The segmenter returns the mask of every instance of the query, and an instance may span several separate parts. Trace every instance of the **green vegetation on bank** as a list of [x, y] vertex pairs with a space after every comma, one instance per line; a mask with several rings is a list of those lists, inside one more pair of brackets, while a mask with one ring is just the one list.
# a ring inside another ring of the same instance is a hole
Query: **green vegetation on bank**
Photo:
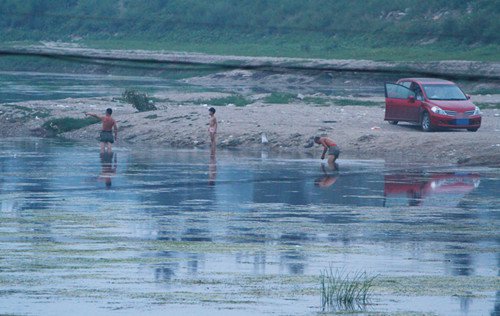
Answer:
[[54, 135], [82, 128], [99, 122], [100, 120], [96, 118], [92, 117], [82, 118], [81, 119], [68, 117], [64, 117], [62, 118], [58, 118], [49, 120], [45, 122], [42, 126], [45, 130]]
[[442, 0], [421, 2], [408, 0], [370, 0], [362, 1], [340, 0], [336, 1], [324, 0], [309, 1], [295, 0], [168, 0], [153, 0], [144, 2], [105, 0], [98, 1], [74, 0], [55, 0], [51, 1], [29, 0], [3, 0], [0, 4], [0, 29], [4, 45], [8, 42], [58, 41], [78, 43], [98, 48], [139, 49], [200, 52], [229, 55], [302, 57], [313, 58], [342, 58], [388, 60], [434, 60], [453, 59], [499, 61], [500, 35], [500, 7], [496, 0], [465, 1], [461, 0]]
[[206, 100], [198, 100], [193, 103], [198, 104], [205, 104], [213, 106], [225, 106], [231, 104], [235, 105], [236, 106], [245, 106], [253, 102], [240, 95], [232, 95], [225, 97], [208, 99]]
[[269, 36], [264, 39], [256, 39], [247, 43], [228, 40], [224, 41], [224, 34], [216, 41], [206, 42], [188, 41], [177, 42], [173, 39], [162, 39], [152, 44], [148, 41], [131, 39], [120, 40], [116, 39], [103, 40], [85, 40], [80, 43], [90, 48], [103, 49], [136, 49], [174, 51], [199, 52], [217, 55], [230, 55], [260, 57], [266, 56], [279, 57], [303, 58], [338, 59], [360, 59], [380, 61], [418, 61], [455, 60], [469, 60], [491, 62], [500, 60], [498, 53], [500, 45], [496, 44], [480, 45], [471, 46], [458, 43], [435, 43], [424, 45], [412, 44], [398, 45], [400, 44], [388, 45], [378, 44], [370, 45], [365, 41], [354, 38], [340, 40], [335, 48], [328, 47], [326, 38], [318, 37], [315, 44], [305, 51], [296, 35], [281, 35]]
[[265, 97], [264, 100], [265, 103], [276, 104], [287, 104], [294, 100], [296, 96], [294, 94], [288, 93], [271, 93], [271, 94]]

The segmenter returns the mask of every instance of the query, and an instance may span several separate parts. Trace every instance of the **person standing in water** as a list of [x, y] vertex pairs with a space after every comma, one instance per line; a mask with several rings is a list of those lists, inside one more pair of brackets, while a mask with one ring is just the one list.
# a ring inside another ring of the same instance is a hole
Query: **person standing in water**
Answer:
[[217, 124], [217, 120], [215, 116], [215, 112], [216, 112], [215, 108], [211, 107], [209, 110], [210, 119], [209, 120], [209, 129], [208, 129], [210, 137], [211, 145], [211, 153], [213, 154], [215, 153], [216, 143]]
[[[101, 116], [96, 114], [84, 112], [85, 116], [90, 116], [98, 118], [102, 121], [102, 129], [100, 133], [100, 150], [101, 154], [107, 150], [110, 154], [112, 150], [112, 145], [117, 139], [118, 130], [116, 122], [111, 116], [112, 114], [112, 108], [107, 108], [105, 116]], [[112, 136], [114, 131], [114, 137]]]
[[339, 157], [340, 153], [340, 151], [336, 143], [331, 139], [327, 137], [323, 137], [317, 136], [314, 138], [314, 142], [323, 146], [324, 148], [321, 157], [322, 161], [325, 157], [325, 155], [328, 151], [328, 164], [332, 169], [337, 170], [335, 162], [338, 157]]

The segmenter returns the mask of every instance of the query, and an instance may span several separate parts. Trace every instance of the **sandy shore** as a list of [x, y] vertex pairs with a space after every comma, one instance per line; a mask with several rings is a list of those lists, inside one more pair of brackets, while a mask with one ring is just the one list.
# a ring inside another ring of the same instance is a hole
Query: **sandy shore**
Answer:
[[[216, 107], [219, 126], [217, 141], [219, 148], [267, 148], [278, 151], [294, 151], [320, 157], [321, 147], [312, 144], [313, 135], [327, 135], [335, 140], [342, 150], [341, 159], [383, 159], [396, 162], [423, 162], [447, 164], [482, 165], [500, 167], [500, 109], [487, 109], [483, 111], [483, 124], [476, 133], [459, 130], [424, 133], [418, 127], [404, 123], [394, 126], [383, 121], [384, 113], [383, 98], [370, 98], [379, 104], [374, 106], [317, 106], [300, 102], [288, 104], [265, 104], [256, 95], [254, 103], [243, 107], [229, 105]], [[53, 101], [32, 101], [0, 106], [0, 137], [45, 136], [41, 126], [46, 120], [58, 117], [68, 117], [83, 118], [83, 111], [103, 113], [106, 107], [114, 108], [114, 116], [119, 126], [119, 140], [116, 146], [167, 146], [187, 148], [208, 148], [208, 105], [191, 105], [190, 100], [197, 100], [201, 95], [176, 93], [165, 97], [168, 101], [157, 104], [158, 111], [138, 112], [130, 105], [113, 98], [69, 99]], [[100, 126], [97, 124], [59, 135], [65, 138], [82, 141], [95, 142]], [[208, 93], [202, 97], [221, 97], [221, 93]], [[268, 142], [262, 143], [263, 133]], [[358, 99], [361, 104], [364, 100]]]
[[[341, 148], [341, 158], [364, 159], [383, 159], [399, 162], [424, 162], [450, 164], [483, 165], [500, 167], [500, 95], [472, 95], [473, 102], [491, 104], [494, 109], [483, 109], [482, 127], [476, 133], [460, 130], [425, 133], [415, 126], [403, 123], [393, 126], [384, 121], [384, 98], [378, 94], [355, 94], [344, 96], [328, 96], [317, 92], [341, 85], [365, 87], [367, 81], [374, 80], [369, 75], [348, 77], [323, 71], [272, 72], [235, 69], [209, 75], [178, 80], [180, 85], [195, 86], [206, 92], [166, 92], [155, 95], [157, 111], [137, 112], [130, 104], [124, 103], [119, 96], [23, 102], [0, 105], [0, 137], [48, 136], [42, 125], [48, 120], [65, 117], [84, 118], [83, 111], [102, 113], [108, 107], [112, 107], [120, 129], [117, 146], [167, 146], [187, 148], [198, 147], [208, 148], [208, 106], [201, 101], [237, 94], [243, 94], [252, 103], [242, 107], [232, 105], [218, 106], [216, 116], [219, 122], [217, 141], [219, 148], [268, 148], [272, 150], [298, 152], [320, 157], [321, 147], [312, 145], [314, 135], [327, 135], [335, 140]], [[211, 64], [242, 64], [248, 66], [291, 66], [310, 69], [375, 70], [389, 72], [402, 67], [407, 70], [466, 77], [470, 75], [497, 78], [500, 63], [448, 61], [432, 63], [390, 63], [366, 61], [324, 60], [254, 57], [220, 56], [197, 54], [136, 51], [105, 51], [47, 43], [42, 47], [35, 46], [27, 49], [26, 53], [45, 53], [84, 56], [89, 58], [120, 59], [140, 61], [149, 60]], [[69, 139], [95, 142], [100, 126], [97, 124], [58, 135]], [[288, 104], [270, 104], [265, 100], [269, 93], [257, 93], [256, 87], [264, 91], [293, 91], [298, 95]], [[498, 81], [468, 82], [466, 91], [497, 91]], [[380, 78], [372, 85], [383, 85]], [[269, 142], [262, 144], [263, 134]]]

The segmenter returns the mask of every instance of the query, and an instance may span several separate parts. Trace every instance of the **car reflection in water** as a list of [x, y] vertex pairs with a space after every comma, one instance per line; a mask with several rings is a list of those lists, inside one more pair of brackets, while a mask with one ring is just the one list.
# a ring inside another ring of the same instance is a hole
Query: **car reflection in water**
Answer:
[[462, 198], [474, 190], [479, 186], [480, 180], [479, 174], [471, 173], [435, 173], [416, 172], [412, 173], [392, 174], [384, 176], [384, 206], [395, 206], [399, 205], [420, 206], [424, 205], [429, 206], [454, 206], [458, 205]]

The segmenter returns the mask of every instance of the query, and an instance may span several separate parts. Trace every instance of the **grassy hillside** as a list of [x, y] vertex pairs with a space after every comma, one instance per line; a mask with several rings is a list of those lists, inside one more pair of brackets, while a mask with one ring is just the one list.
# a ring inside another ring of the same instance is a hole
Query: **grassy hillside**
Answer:
[[147, 1], [87, 0], [2, 0], [0, 4], [0, 31], [4, 43], [15, 41], [61, 40], [82, 43], [96, 47], [113, 48], [134, 48], [195, 51], [222, 54], [333, 58], [357, 58], [398, 60], [461, 59], [498, 61], [500, 37], [500, 7], [497, 0], [477, 0], [473, 1], [455, 0], [414, 1], [408, 0], [312, 0], [151, 0]]

